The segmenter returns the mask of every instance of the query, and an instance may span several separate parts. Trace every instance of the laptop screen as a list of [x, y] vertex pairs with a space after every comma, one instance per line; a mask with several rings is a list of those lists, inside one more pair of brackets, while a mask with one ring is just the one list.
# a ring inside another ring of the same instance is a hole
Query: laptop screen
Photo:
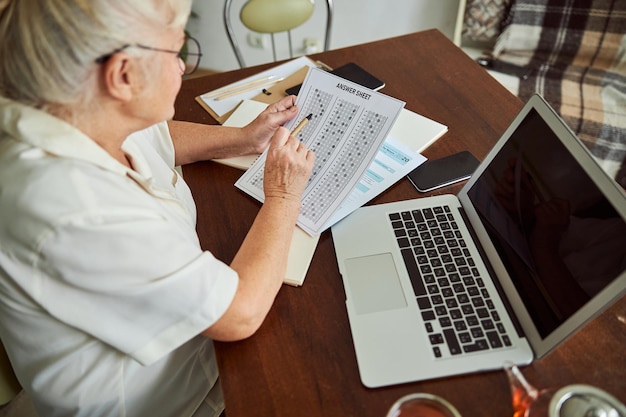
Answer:
[[533, 320], [541, 338], [545, 338], [554, 330], [621, 274], [626, 268], [626, 223], [538, 113], [532, 109], [486, 168], [475, 181], [467, 193], [475, 208], [520, 296]]

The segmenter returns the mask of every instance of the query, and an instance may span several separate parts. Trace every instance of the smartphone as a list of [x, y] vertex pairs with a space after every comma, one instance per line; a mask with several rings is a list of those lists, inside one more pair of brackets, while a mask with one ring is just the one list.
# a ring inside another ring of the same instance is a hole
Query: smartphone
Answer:
[[[355, 63], [351, 62], [329, 72], [333, 74], [368, 88], [376, 91], [384, 87], [385, 83]], [[297, 95], [302, 84], [286, 89], [285, 92], [289, 95]]]
[[469, 151], [463, 151], [448, 156], [432, 160], [428, 160], [409, 173], [407, 176], [416, 189], [421, 192], [427, 192], [470, 178], [473, 173], [480, 163]]

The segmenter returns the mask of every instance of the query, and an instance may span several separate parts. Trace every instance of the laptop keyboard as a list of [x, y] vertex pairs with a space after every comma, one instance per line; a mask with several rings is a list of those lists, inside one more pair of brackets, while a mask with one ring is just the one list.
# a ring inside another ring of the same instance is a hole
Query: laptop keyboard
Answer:
[[468, 353], [511, 346], [510, 340], [469, 251], [449, 207], [444, 205], [438, 207], [390, 213], [389, 218], [412, 283], [413, 288], [429, 337], [435, 358], [443, 358]]

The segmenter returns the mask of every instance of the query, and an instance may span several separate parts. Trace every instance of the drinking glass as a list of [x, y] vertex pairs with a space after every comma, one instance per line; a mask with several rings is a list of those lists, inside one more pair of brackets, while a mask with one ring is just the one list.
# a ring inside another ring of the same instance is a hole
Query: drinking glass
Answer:
[[510, 362], [505, 362], [504, 368], [508, 378], [511, 391], [513, 410], [513, 417], [548, 417], [548, 407], [551, 399], [555, 393], [555, 389], [540, 389], [536, 388], [527, 381], [517, 366]]
[[442, 398], [435, 395], [424, 393], [416, 393], [404, 396], [397, 400], [388, 411], [387, 417], [461, 417], [460, 414], [452, 404]]

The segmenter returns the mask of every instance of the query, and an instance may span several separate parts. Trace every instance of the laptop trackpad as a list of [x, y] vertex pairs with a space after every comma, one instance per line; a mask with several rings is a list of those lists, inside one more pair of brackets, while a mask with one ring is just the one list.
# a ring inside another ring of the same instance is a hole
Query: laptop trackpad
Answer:
[[357, 314], [364, 314], [407, 307], [407, 304], [394, 261], [390, 252], [376, 255], [346, 259], [346, 266], [347, 281], [352, 297], [351, 301], [355, 308]]

